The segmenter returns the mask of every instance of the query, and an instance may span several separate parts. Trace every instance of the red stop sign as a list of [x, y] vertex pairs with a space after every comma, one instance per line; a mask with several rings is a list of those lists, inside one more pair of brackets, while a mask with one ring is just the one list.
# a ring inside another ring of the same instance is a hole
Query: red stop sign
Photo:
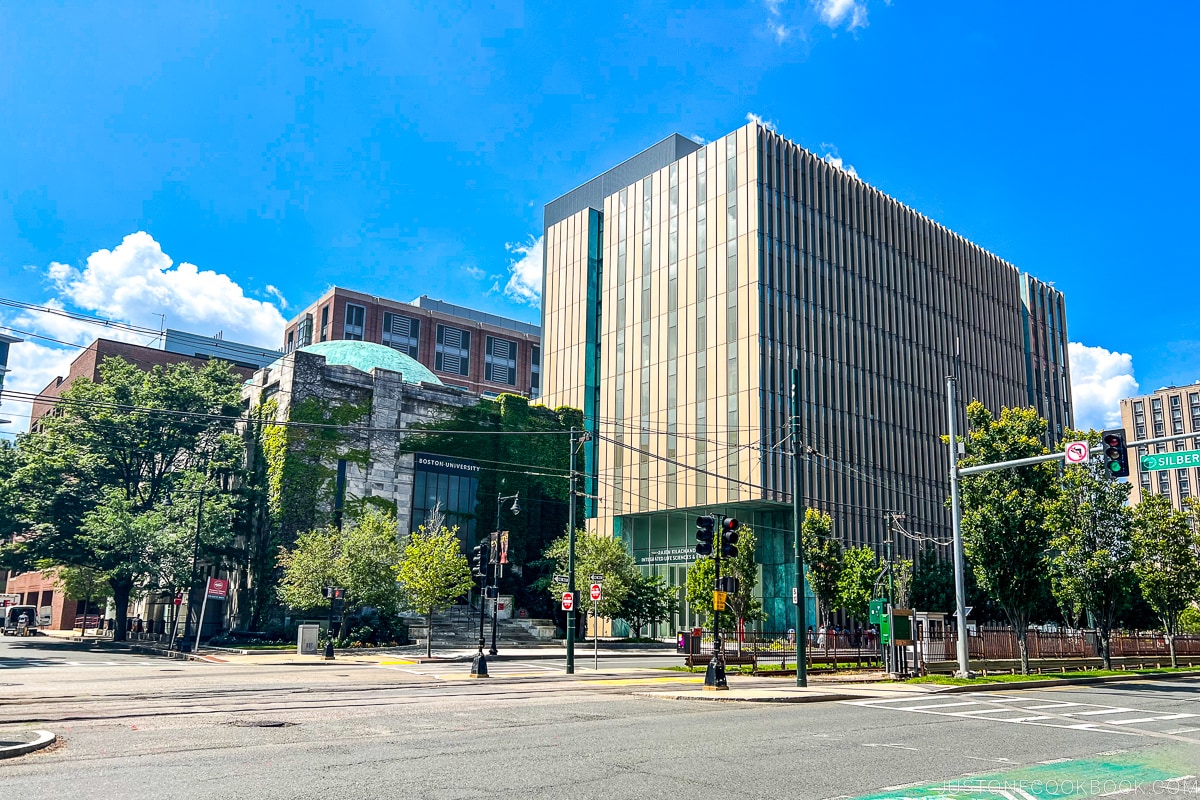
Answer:
[[601, 597], [601, 584], [597, 583], [590, 584], [590, 595], [592, 600], [598, 602]]
[[572, 592], [563, 592], [562, 597], [562, 609], [569, 612], [573, 607], [574, 596]]

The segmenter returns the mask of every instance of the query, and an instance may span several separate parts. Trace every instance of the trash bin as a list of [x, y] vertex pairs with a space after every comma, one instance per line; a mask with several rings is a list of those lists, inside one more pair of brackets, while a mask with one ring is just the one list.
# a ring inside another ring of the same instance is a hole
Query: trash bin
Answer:
[[298, 626], [297, 647], [297, 651], [299, 655], [318, 655], [318, 643], [320, 631], [320, 626], [317, 624], [302, 624]]
[[690, 631], [680, 631], [677, 635], [677, 652], [681, 654], [689, 654], [691, 651], [691, 645], [692, 637]]

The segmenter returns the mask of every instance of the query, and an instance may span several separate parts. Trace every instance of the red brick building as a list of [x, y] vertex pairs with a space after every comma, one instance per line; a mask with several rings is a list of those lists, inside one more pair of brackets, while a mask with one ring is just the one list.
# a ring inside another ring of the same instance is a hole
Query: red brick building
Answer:
[[287, 324], [283, 349], [286, 353], [309, 344], [335, 340], [360, 340], [389, 346], [407, 354], [435, 373], [444, 384], [491, 396], [507, 392], [535, 398], [540, 395], [541, 330], [538, 326], [421, 296], [408, 304], [334, 286]]

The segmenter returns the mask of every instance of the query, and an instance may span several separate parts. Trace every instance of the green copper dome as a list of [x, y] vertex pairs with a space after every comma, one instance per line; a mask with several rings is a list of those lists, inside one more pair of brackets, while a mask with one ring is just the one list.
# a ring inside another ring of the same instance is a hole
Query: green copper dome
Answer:
[[442, 385], [442, 381], [426, 367], [408, 355], [390, 347], [369, 342], [337, 340], [316, 343], [299, 348], [300, 352], [310, 353], [323, 356], [330, 365], [347, 365], [368, 373], [376, 367], [401, 373], [405, 382], [412, 383], [428, 383]]

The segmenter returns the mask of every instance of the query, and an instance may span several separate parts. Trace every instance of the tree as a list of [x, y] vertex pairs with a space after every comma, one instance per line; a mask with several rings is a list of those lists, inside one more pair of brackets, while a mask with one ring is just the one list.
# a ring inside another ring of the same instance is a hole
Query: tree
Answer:
[[710, 617], [714, 611], [712, 595], [716, 579], [715, 562], [711, 557], [699, 557], [688, 568], [686, 574], [686, 596], [687, 602], [692, 612]]
[[369, 606], [390, 617], [399, 611], [403, 598], [396, 576], [396, 569], [401, 561], [401, 548], [397, 538], [397, 525], [394, 517], [378, 509], [368, 509], [356, 520], [350, 521], [342, 531], [333, 526], [300, 533], [293, 549], [281, 549], [278, 560], [282, 575], [277, 592], [281, 600], [294, 609], [311, 610], [325, 605], [324, 589], [328, 586], [343, 587], [345, 608], [357, 611]]
[[951, 611], [956, 609], [954, 568], [950, 560], [941, 558], [935, 545], [931, 542], [927, 542], [917, 559], [913, 570], [911, 594], [912, 608]]
[[450, 605], [459, 597], [469, 591], [473, 585], [469, 561], [461, 551], [456, 528], [451, 530], [442, 524], [443, 518], [439, 512], [430, 515], [429, 526], [423, 525], [409, 537], [395, 570], [402, 593], [404, 605], [424, 615], [428, 626], [427, 656], [431, 656], [433, 613]]
[[167, 493], [180, 472], [206, 473], [212, 470], [232, 470], [240, 463], [242, 448], [229, 420], [240, 412], [240, 382], [225, 362], [213, 361], [197, 369], [185, 363], [144, 371], [121, 358], [110, 357], [99, 366], [100, 381], [78, 378], [61, 396], [54, 413], [41, 418], [39, 431], [20, 437], [18, 467], [9, 481], [28, 525], [16, 542], [6, 548], [5, 560], [17, 569], [47, 562], [89, 568], [108, 574], [117, 616], [115, 640], [124, 640], [129, 597], [154, 570], [140, 544], [151, 544], [154, 513], [164, 504]]
[[[1098, 634], [1097, 640], [1104, 669], [1111, 669], [1111, 636], [1118, 614], [1128, 602], [1134, 588], [1132, 533], [1132, 513], [1126, 504], [1130, 488], [1128, 483], [1113, 481], [1100, 462], [1064, 466], [1057, 495], [1048, 507], [1047, 524], [1052, 532], [1049, 563], [1052, 591], [1061, 608], [1089, 614]], [[1087, 432], [1068, 431], [1063, 444], [1086, 438], [1094, 448], [1100, 445], [1101, 433], [1091, 430]]]
[[649, 576], [639, 572], [634, 578], [633, 582], [622, 604], [618, 617], [629, 625], [635, 637], [640, 638], [642, 630], [646, 626], [670, 620], [678, 610], [677, 589], [668, 585], [662, 576]]
[[[1029, 674], [1027, 635], [1031, 615], [1047, 592], [1046, 552], [1052, 535], [1046, 521], [1048, 505], [1055, 497], [1055, 465], [1048, 463], [998, 470], [964, 478], [961, 482], [962, 526], [965, 553], [970, 560], [980, 587], [997, 600], [1017, 635], [1022, 674]], [[1047, 454], [1043, 443], [1047, 423], [1032, 409], [1003, 409], [998, 420], [977, 400], [967, 408], [968, 430], [961, 467], [992, 463]]]
[[853, 618], [861, 622], [869, 617], [869, 605], [872, 598], [872, 590], [880, 573], [877, 556], [872, 547], [860, 546], [846, 550], [843, 557], [843, 567], [838, 579], [836, 592], [837, 604]]
[[83, 602], [83, 618], [81, 634], [86, 634], [87, 609], [94, 603], [106, 601], [110, 595], [110, 590], [106, 576], [102, 573], [87, 567], [58, 567], [47, 565], [66, 599]]
[[[598, 606], [598, 616], [614, 619], [620, 618], [623, 604], [626, 597], [640, 574], [622, 540], [578, 529], [576, 536], [575, 564], [577, 584], [586, 585], [579, 577], [594, 574], [602, 575], [602, 596]], [[566, 575], [568, 568], [568, 540], [565, 535], [551, 543], [545, 553], [545, 558], [554, 565], [555, 572]], [[556, 599], [566, 587], [545, 581], [546, 589]], [[576, 620], [587, 617], [583, 608], [579, 608]]]
[[844, 566], [843, 549], [841, 543], [832, 536], [832, 517], [828, 514], [811, 508], [806, 510], [802, 528], [802, 545], [808, 580], [818, 604], [817, 617], [818, 621], [826, 621], [838, 598], [838, 585]]
[[1133, 543], [1134, 549], [1134, 567], [1144, 598], [1159, 617], [1169, 645], [1172, 667], [1178, 666], [1173, 638], [1179, 633], [1181, 616], [1200, 595], [1200, 541], [1186, 514], [1175, 510], [1168, 495], [1152, 494], [1144, 497], [1134, 511]]

